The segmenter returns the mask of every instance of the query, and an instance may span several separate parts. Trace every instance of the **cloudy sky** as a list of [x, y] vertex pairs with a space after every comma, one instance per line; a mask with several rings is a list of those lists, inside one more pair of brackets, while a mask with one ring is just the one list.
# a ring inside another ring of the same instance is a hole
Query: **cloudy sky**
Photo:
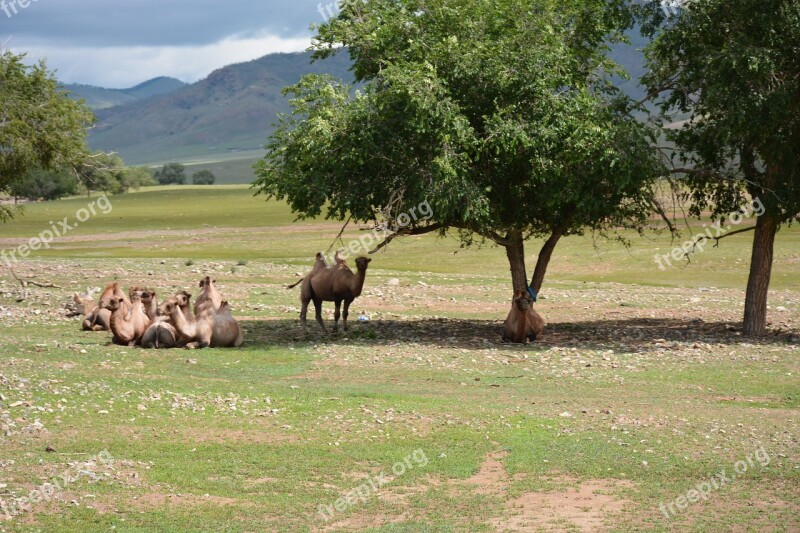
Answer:
[[156, 76], [167, 75], [189, 82], [203, 78], [216, 68], [257, 58], [272, 52], [300, 51], [308, 47], [311, 35], [310, 24], [324, 22], [323, 13], [333, 13], [333, 0], [168, 0], [0, 0], [0, 46], [19, 52], [26, 51], [32, 59], [46, 58], [50, 68], [55, 69], [60, 80], [67, 83], [82, 83], [115, 88], [129, 87]]

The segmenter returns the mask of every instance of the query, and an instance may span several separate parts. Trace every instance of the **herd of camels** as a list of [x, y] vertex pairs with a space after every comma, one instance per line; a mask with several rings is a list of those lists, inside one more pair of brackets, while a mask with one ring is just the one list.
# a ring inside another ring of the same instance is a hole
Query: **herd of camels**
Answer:
[[[189, 292], [180, 291], [159, 305], [156, 290], [133, 286], [126, 295], [117, 281], [107, 286], [96, 303], [90, 295], [84, 296], [75, 293], [69, 306], [73, 315], [85, 315], [82, 325], [83, 330], [112, 332], [112, 343], [127, 346], [139, 346], [150, 349], [182, 347], [189, 349], [212, 347], [237, 347], [243, 344], [243, 330], [232, 315], [228, 302], [224, 300], [211, 277], [206, 276], [199, 281], [200, 291], [192, 307], [190, 303], [192, 296]], [[338, 323], [341, 315], [344, 331], [348, 330], [347, 320], [350, 305], [362, 292], [370, 259], [362, 256], [356, 259], [356, 272], [352, 271], [340, 253], [335, 254], [334, 265], [328, 265], [322, 253], [317, 253], [313, 269], [297, 282], [286, 288], [301, 285], [300, 297], [301, 305], [300, 318], [304, 332], [307, 331], [306, 317], [309, 303], [314, 302], [315, 317], [323, 332], [328, 332], [322, 318], [322, 302], [334, 302], [335, 307], [333, 332], [338, 332]], [[532, 296], [527, 291], [515, 291], [511, 309], [504, 323], [503, 342], [525, 343], [538, 339], [544, 328], [544, 321], [534, 309]]]

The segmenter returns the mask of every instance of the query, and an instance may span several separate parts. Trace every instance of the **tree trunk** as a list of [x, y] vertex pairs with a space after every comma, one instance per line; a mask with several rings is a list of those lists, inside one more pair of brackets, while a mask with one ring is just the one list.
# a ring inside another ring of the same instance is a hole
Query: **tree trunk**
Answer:
[[559, 228], [553, 231], [551, 235], [545, 242], [540, 250], [532, 279], [530, 285], [538, 296], [553, 252], [559, 239], [563, 236], [564, 230]]
[[772, 267], [774, 242], [778, 227], [778, 222], [771, 213], [766, 212], [757, 219], [755, 233], [753, 241], [750, 269], [746, 293], [743, 327], [743, 334], [747, 336], [764, 336], [766, 332], [766, 321], [768, 292]]
[[525, 262], [524, 244], [521, 232], [516, 231], [508, 232], [507, 239], [505, 246], [507, 256], [510, 266], [512, 277], [513, 290], [527, 291], [527, 278]]

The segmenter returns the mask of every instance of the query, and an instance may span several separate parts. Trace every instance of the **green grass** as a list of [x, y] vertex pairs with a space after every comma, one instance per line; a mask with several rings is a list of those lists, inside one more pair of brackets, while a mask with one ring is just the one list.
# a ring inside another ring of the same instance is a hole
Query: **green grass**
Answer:
[[[749, 252], [749, 235], [735, 236], [695, 257], [688, 266], [660, 271], [651, 258], [673, 246], [668, 239], [634, 240], [631, 249], [582, 237], [566, 238], [556, 250], [538, 309], [549, 322], [544, 340], [525, 347], [498, 343], [508, 295], [508, 265], [497, 247], [463, 250], [455, 239], [418, 238], [398, 240], [371, 262], [364, 293], [352, 306], [350, 335], [322, 336], [314, 324], [305, 336], [297, 323], [297, 292], [283, 287], [309, 268], [315, 250], [327, 250], [339, 230], [338, 222], [297, 222], [284, 204], [256, 199], [245, 186], [155, 188], [112, 198], [113, 212], [87, 221], [67, 237], [15, 266], [19, 276], [61, 287], [23, 289], [4, 269], [0, 279], [0, 501], [16, 498], [105, 449], [114, 457], [114, 469], [100, 468], [97, 482], [83, 475], [51, 501], [0, 524], [0, 531], [301, 531], [461, 531], [574, 529], [585, 514], [585, 528], [624, 531], [793, 530], [800, 507], [800, 456], [797, 449], [800, 357], [798, 348], [800, 231], [793, 227], [779, 234], [770, 302], [771, 336], [746, 342], [737, 333]], [[111, 345], [108, 333], [84, 332], [58, 309], [71, 292], [113, 281], [156, 287], [162, 297], [179, 289], [194, 290], [199, 276], [213, 274], [247, 334], [242, 349], [148, 351]], [[6, 250], [47, 228], [49, 221], [73, 216], [88, 200], [79, 198], [26, 206], [25, 215], [4, 226], [0, 246]], [[722, 470], [728, 471], [763, 445], [770, 464], [755, 464], [727, 485], [668, 521], [658, 509]], [[317, 511], [420, 449], [427, 459], [325, 523]], [[344, 241], [363, 235], [354, 228], [345, 233]], [[354, 318], [363, 312], [372, 320], [359, 324]]]
[[186, 168], [187, 181], [191, 181], [191, 175], [200, 170], [209, 170], [216, 176], [216, 185], [235, 184], [248, 184], [253, 182], [255, 178], [253, 164], [263, 155], [263, 151], [254, 150], [250, 151], [236, 152], [229, 154], [220, 154], [215, 156], [201, 157], [165, 161], [159, 164], [147, 165], [153, 168], [160, 168], [164, 163], [181, 162]]

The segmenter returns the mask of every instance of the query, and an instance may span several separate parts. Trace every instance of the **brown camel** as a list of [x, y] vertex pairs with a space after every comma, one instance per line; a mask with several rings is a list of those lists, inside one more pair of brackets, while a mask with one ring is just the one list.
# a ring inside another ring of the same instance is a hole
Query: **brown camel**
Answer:
[[128, 296], [121, 290], [119, 282], [114, 282], [106, 287], [98, 300], [98, 304], [101, 308], [105, 308], [107, 300], [112, 297], [122, 298], [125, 303], [130, 304], [130, 300]]
[[194, 305], [194, 312], [196, 316], [198, 313], [198, 309], [203, 306], [205, 302], [209, 301], [213, 302], [214, 310], [220, 307], [222, 300], [221, 295], [215, 286], [216, 280], [212, 280], [210, 276], [205, 276], [199, 283], [200, 291]]
[[110, 328], [113, 334], [112, 342], [119, 345], [133, 346], [140, 340], [147, 327], [149, 321], [142, 304], [138, 295], [134, 294], [133, 299], [130, 304], [126, 303], [124, 299], [119, 297], [113, 296], [106, 301], [105, 309], [111, 311]]
[[173, 348], [179, 346], [179, 335], [176, 329], [171, 322], [170, 317], [161, 316], [157, 316], [149, 323], [142, 336], [140, 343], [143, 348], [148, 349]]
[[[111, 312], [106, 309], [106, 305], [110, 298], [115, 297], [123, 298], [125, 302], [129, 302], [128, 298], [120, 287], [118, 281], [107, 286], [101, 294], [97, 304], [90, 300], [83, 302], [86, 318], [82, 323], [82, 330], [95, 331], [110, 330], [110, 322]], [[76, 293], [73, 297], [74, 301], [78, 304], [79, 297]]]
[[314, 267], [311, 272], [304, 277], [302, 281], [300, 298], [301, 302], [301, 309], [300, 318], [305, 332], [307, 328], [306, 319], [309, 302], [313, 301], [315, 306], [315, 317], [323, 332], [327, 332], [321, 314], [323, 301], [331, 301], [335, 303], [334, 326], [334, 332], [338, 332], [338, 324], [342, 302], [344, 302], [344, 308], [342, 314], [344, 330], [348, 330], [347, 320], [351, 302], [361, 294], [370, 258], [360, 257], [356, 259], [357, 274], [352, 271], [343, 260], [330, 268], [326, 268], [324, 262], [321, 258], [321, 254], [317, 254]]
[[67, 317], [82, 316], [86, 317], [82, 322], [82, 330], [93, 331], [109, 330], [110, 312], [104, 309], [99, 308], [89, 292], [85, 296], [74, 292], [72, 296], [64, 307], [68, 310]]
[[143, 289], [140, 296], [146, 314], [151, 321], [155, 319], [158, 314], [158, 307], [157, 294], [155, 290]]
[[507, 342], [520, 343], [526, 343], [529, 341], [535, 341], [542, 334], [544, 327], [544, 321], [540, 315], [533, 309], [533, 299], [527, 291], [517, 290], [514, 293], [514, 297], [511, 310], [507, 318], [504, 323], [504, 329], [503, 340]]
[[[141, 339], [141, 344], [143, 348], [153, 349], [166, 348], [172, 348], [185, 345], [190, 340], [182, 336], [177, 330], [173, 324], [169, 316], [157, 315], [161, 311], [157, 308], [155, 315], [151, 320]], [[181, 291], [169, 300], [175, 302], [186, 316], [191, 317], [191, 312], [190, 301], [191, 295], [185, 291]], [[151, 290], [153, 297], [149, 303], [150, 307], [155, 300], [155, 292]], [[147, 309], [148, 303], [143, 300]]]
[[[315, 275], [319, 272], [330, 268], [327, 263], [322, 252], [317, 252], [314, 265], [309, 273], [305, 276], [295, 283], [287, 286], [286, 289], [291, 289], [304, 282], [308, 278]], [[340, 257], [338, 253], [337, 251], [337, 257]], [[344, 262], [343, 258], [341, 262]]]
[[241, 346], [243, 339], [243, 333], [237, 322], [231, 314], [228, 302], [222, 300], [219, 307], [215, 308], [213, 302], [209, 299], [202, 303], [199, 307], [195, 306], [195, 319], [186, 317], [178, 304], [177, 299], [170, 299], [162, 305], [161, 310], [162, 314], [169, 316], [179, 334], [190, 340], [184, 347], [188, 349], [195, 349], [209, 347], [236, 347]]

